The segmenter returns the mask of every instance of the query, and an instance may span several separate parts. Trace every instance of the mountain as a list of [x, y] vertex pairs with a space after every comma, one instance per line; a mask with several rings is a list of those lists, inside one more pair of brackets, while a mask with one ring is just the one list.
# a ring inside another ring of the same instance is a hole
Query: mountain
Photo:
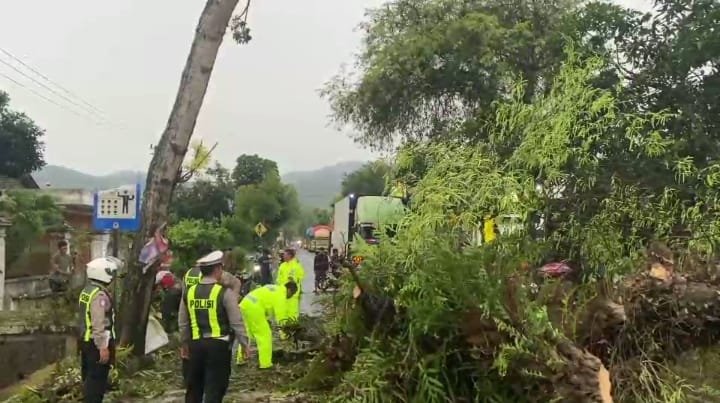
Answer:
[[[283, 175], [283, 182], [294, 185], [298, 192], [299, 199], [302, 205], [310, 207], [327, 208], [334, 198], [340, 191], [341, 183], [345, 175], [361, 167], [365, 163], [360, 161], [351, 161], [337, 164], [310, 171], [289, 172]], [[107, 189], [135, 183], [139, 180], [141, 184], [145, 184], [145, 173], [137, 171], [120, 171], [107, 175], [97, 176], [84, 173], [65, 167], [54, 165], [48, 165], [32, 175], [40, 187], [50, 186], [56, 188], [76, 188], [92, 190], [101, 189]]]
[[336, 195], [340, 193], [341, 183], [345, 175], [354, 171], [361, 167], [366, 162], [354, 161], [349, 161], [336, 164], [311, 171], [291, 172], [283, 175], [283, 182], [294, 185], [297, 190], [300, 203], [305, 206], [323, 208], [328, 208]]
[[65, 167], [53, 165], [48, 165], [32, 175], [35, 180], [41, 188], [48, 186], [55, 188], [78, 189], [86, 189], [90, 190], [103, 189], [108, 189], [139, 182], [145, 184], [145, 173], [138, 171], [119, 171], [111, 174], [99, 176], [84, 173]]

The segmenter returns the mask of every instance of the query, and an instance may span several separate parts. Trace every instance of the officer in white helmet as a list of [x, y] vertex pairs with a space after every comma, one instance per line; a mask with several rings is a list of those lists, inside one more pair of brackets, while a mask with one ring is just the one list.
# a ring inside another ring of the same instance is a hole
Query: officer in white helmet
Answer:
[[84, 401], [93, 403], [102, 401], [107, 388], [109, 371], [114, 359], [115, 347], [114, 312], [113, 302], [109, 287], [122, 265], [122, 261], [113, 257], [105, 257], [92, 260], [86, 266], [86, 270], [88, 282], [80, 294], [79, 301], [80, 321], [79, 325], [80, 331], [81, 374], [84, 387]]

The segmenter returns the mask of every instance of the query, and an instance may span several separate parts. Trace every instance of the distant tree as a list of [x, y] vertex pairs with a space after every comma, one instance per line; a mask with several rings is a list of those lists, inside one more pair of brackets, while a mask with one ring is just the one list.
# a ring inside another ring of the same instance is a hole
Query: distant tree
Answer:
[[279, 176], [279, 171], [276, 162], [254, 155], [243, 154], [237, 158], [235, 167], [231, 176], [235, 182], [236, 186], [256, 185], [261, 183], [267, 178], [273, 176]]
[[223, 221], [236, 238], [238, 244], [248, 247], [256, 246], [256, 240], [253, 229], [257, 223], [262, 222], [269, 231], [262, 238], [264, 244], [274, 241], [282, 228], [298, 216], [299, 212], [299, 205], [294, 187], [282, 183], [279, 176], [270, 176], [258, 184], [242, 186], [236, 192], [234, 216]]
[[43, 156], [44, 144], [40, 139], [44, 134], [44, 130], [40, 128], [27, 116], [23, 113], [13, 111], [8, 107], [10, 98], [7, 93], [0, 91], [0, 174], [15, 178], [35, 171], [43, 167], [45, 163]]
[[188, 219], [197, 219], [219, 222], [222, 217], [231, 215], [235, 194], [235, 187], [227, 169], [216, 163], [214, 167], [206, 170], [204, 175], [190, 182], [179, 185], [176, 189], [171, 207], [171, 215], [175, 220]]
[[175, 265], [179, 270], [186, 270], [198, 257], [199, 251], [210, 249], [225, 249], [232, 246], [233, 242], [232, 236], [228, 230], [217, 223], [193, 219], [179, 221], [171, 226], [168, 233], [169, 238], [173, 246], [173, 252], [177, 258]]
[[12, 224], [7, 231], [5, 264], [10, 265], [18, 259], [30, 245], [49, 229], [58, 228], [63, 224], [63, 217], [59, 208], [50, 196], [40, 195], [24, 191], [8, 192], [0, 197], [0, 214], [11, 219]]
[[365, 195], [383, 195], [386, 185], [386, 179], [391, 171], [391, 167], [386, 163], [382, 161], [376, 161], [365, 164], [357, 170], [351, 173], [346, 175], [341, 184], [341, 192], [343, 197], [351, 193], [355, 193]]

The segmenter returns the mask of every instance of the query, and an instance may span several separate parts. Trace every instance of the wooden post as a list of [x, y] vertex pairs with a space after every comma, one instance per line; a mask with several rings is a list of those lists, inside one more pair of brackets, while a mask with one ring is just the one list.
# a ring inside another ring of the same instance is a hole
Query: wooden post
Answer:
[[0, 311], [4, 310], [5, 279], [6, 271], [5, 241], [6, 229], [8, 227], [12, 224], [10, 221], [0, 216]]

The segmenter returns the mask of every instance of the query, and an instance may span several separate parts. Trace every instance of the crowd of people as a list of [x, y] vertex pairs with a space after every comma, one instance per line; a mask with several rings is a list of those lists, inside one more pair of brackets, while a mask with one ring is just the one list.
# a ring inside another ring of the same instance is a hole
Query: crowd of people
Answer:
[[[251, 342], [256, 346], [259, 368], [265, 370], [272, 369], [273, 327], [279, 331], [279, 326], [288, 321], [297, 320], [300, 312], [300, 302], [305, 271], [292, 249], [285, 249], [274, 283], [261, 285], [241, 297], [242, 281], [223, 269], [227, 261], [225, 251], [214, 251], [197, 260], [196, 264], [183, 275], [181, 281], [169, 272], [157, 272], [156, 284], [163, 294], [161, 311], [165, 328], [180, 331], [182, 370], [186, 391], [186, 402], [221, 402], [227, 390], [232, 363], [233, 345], [237, 350], [236, 363], [245, 363], [249, 356]], [[104, 257], [89, 262], [86, 267], [87, 283], [79, 297], [79, 307], [82, 319], [80, 325], [80, 353], [85, 402], [102, 402], [108, 383], [108, 375], [114, 360], [115, 342], [114, 318], [115, 310], [110, 287], [122, 263], [118, 258]]]

